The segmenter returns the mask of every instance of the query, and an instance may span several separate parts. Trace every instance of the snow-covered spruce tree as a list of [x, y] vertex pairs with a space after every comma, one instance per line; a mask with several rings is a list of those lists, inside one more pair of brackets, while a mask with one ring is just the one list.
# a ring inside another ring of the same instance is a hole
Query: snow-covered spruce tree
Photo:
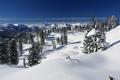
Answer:
[[93, 52], [93, 50], [91, 50], [90, 46], [91, 48], [90, 44], [93, 42], [91, 37], [89, 37], [85, 36], [84, 42], [83, 45], [84, 45], [83, 49], [83, 53], [87, 54]]
[[64, 39], [62, 35], [61, 36], [61, 45], [64, 45]]
[[93, 28], [85, 37], [83, 44], [84, 45], [83, 49], [83, 53], [88, 54], [93, 52], [97, 52], [99, 50], [105, 50], [107, 48], [107, 44], [105, 38], [105, 33], [96, 32], [95, 28], [94, 30]]
[[30, 36], [30, 40], [32, 45], [34, 45], [34, 37], [31, 31], [29, 35]]
[[39, 44], [40, 56], [42, 56], [43, 48], [42, 44], [41, 43]]
[[45, 35], [43, 34], [45, 34], [43, 30], [44, 29], [40, 30], [40, 36], [42, 45], [46, 44], [45, 43]]
[[9, 56], [10, 64], [17, 65], [19, 60], [18, 57], [17, 44], [15, 39], [13, 39], [12, 38], [10, 47], [9, 52]]
[[20, 55], [21, 57], [23, 53], [22, 49], [23, 49], [22, 39], [22, 37], [21, 33], [18, 37], [19, 49]]
[[7, 41], [3, 41], [5, 42], [0, 43], [0, 62], [1, 64], [5, 64], [8, 63], [9, 59], [8, 61], [9, 57], [8, 50], [8, 46]]
[[61, 41], [62, 45], [65, 44], [69, 43], [68, 42], [67, 35], [67, 31], [65, 27], [64, 26], [62, 30]]
[[56, 38], [57, 43], [60, 44], [61, 42], [60, 38], [58, 38], [60, 37]]
[[64, 36], [64, 44], [67, 44], [68, 43], [68, 39], [66, 33]]
[[28, 62], [28, 66], [32, 66], [38, 64], [41, 57], [39, 53], [40, 53], [40, 48], [38, 43], [35, 43], [32, 47], [32, 49], [31, 47], [29, 51]]

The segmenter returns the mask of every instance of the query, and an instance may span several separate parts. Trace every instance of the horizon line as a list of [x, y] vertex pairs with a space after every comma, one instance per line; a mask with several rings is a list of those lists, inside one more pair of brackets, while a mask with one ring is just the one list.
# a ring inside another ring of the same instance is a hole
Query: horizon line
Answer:
[[[0, 20], [88, 20], [92, 18], [90, 17], [86, 17], [82, 18], [78, 17], [74, 18], [4, 18], [0, 17]], [[100, 20], [108, 18], [106, 17], [93, 17], [96, 19], [100, 19]]]

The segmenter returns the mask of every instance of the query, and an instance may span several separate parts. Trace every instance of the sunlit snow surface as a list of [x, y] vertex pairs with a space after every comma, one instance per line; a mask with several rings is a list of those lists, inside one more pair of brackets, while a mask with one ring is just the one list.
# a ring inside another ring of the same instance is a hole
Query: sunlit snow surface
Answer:
[[[118, 26], [118, 27], [108, 32], [106, 38], [110, 44], [113, 44], [110, 48], [105, 51], [94, 53], [87, 55], [83, 54], [81, 50], [82, 50], [82, 44], [84, 37], [85, 33], [77, 32], [69, 32], [68, 35], [69, 44], [63, 47], [59, 47], [55, 50], [52, 50], [46, 53], [46, 58], [41, 61], [43, 62], [35, 66], [28, 68], [21, 68], [8, 66], [4, 65], [0, 65], [0, 80], [109, 80], [109, 75], [114, 77], [116, 80], [120, 80], [120, 44], [119, 42], [115, 43], [115, 42], [120, 40], [120, 26]], [[51, 45], [50, 41], [47, 41], [51, 48], [48, 49], [52, 49]], [[50, 34], [55, 37], [56, 33], [55, 33]], [[69, 56], [70, 56], [70, 60], [65, 58]], [[59, 36], [59, 34], [58, 33], [57, 36]]]

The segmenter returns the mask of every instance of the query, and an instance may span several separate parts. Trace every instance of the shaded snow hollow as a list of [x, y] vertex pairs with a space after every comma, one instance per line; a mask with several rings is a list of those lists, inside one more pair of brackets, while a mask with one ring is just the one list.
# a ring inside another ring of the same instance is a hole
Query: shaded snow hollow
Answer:
[[[3, 73], [6, 72], [7, 73], [3, 75], [6, 75], [0, 79], [1, 80], [109, 80], [109, 75], [113, 76], [116, 80], [120, 80], [120, 57], [119, 59], [120, 53], [119, 55], [120, 49], [120, 44], [119, 42], [114, 45], [105, 51], [103, 51], [87, 55], [83, 54], [81, 50], [82, 44], [82, 43], [78, 41], [82, 41], [84, 37], [84, 33], [78, 33], [74, 32], [76, 33], [69, 33], [68, 36], [69, 40], [69, 44], [66, 46], [60, 49], [49, 52], [50, 54], [46, 56], [47, 58], [42, 61], [42, 63], [32, 67], [31, 68], [16, 70], [16, 68], [13, 70], [16, 72], [11, 71], [11, 72], [8, 70], [12, 68], [10, 67], [8, 68], [7, 66], [6, 71], [4, 67], [0, 67], [1, 68]], [[118, 27], [108, 32], [106, 37], [110, 44], [111, 44], [119, 40], [120, 38], [120, 36], [119, 32], [120, 26], [118, 26]], [[67, 56], [70, 56], [71, 59], [66, 59]], [[1, 71], [0, 69], [0, 74], [2, 74]], [[9, 72], [9, 76], [8, 74]]]

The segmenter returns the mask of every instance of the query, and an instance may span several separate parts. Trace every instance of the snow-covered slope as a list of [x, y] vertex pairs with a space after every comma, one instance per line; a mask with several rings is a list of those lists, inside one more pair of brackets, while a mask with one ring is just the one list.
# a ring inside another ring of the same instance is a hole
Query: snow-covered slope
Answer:
[[[34, 66], [33, 67], [17, 71], [13, 73], [8, 72], [11, 74], [4, 76], [6, 77], [2, 77], [0, 80], [109, 80], [109, 75], [114, 77], [116, 80], [120, 80], [120, 57], [119, 59], [120, 53], [119, 55], [120, 49], [120, 43], [117, 43], [108, 49], [104, 51], [99, 52], [87, 55], [86, 55], [81, 52], [82, 48], [81, 50], [82, 43], [79, 41], [83, 40], [84, 34], [82, 33], [78, 33], [74, 32], [76, 33], [68, 33], [69, 43], [68, 45], [49, 52], [49, 55], [46, 56], [46, 59], [43, 60], [41, 64]], [[114, 29], [107, 33], [107, 39], [111, 44], [119, 40], [120, 38], [119, 30], [120, 28], [118, 25], [118, 27]], [[70, 55], [69, 59], [66, 58]], [[112, 38], [110, 37], [111, 35], [112, 37]], [[8, 67], [7, 69], [9, 69]], [[1, 74], [1, 70], [0, 72]]]
[[107, 42], [109, 42], [111, 44], [115, 42], [120, 41], [120, 24], [119, 26], [115, 28], [108, 32], [107, 31], [106, 38]]
[[[77, 51], [74, 52], [74, 49], [72, 53], [72, 51], [68, 50], [69, 53], [65, 53], [68, 51], [61, 53], [54, 53], [48, 56], [48, 60], [43, 61], [42, 63], [38, 65], [31, 68], [26, 69], [16, 72], [13, 74], [7, 75], [6, 78], [0, 80], [10, 80], [8, 79], [17, 80], [40, 80], [38, 79], [47, 80], [109, 80], [108, 77], [110, 74], [118, 80], [120, 79], [119, 77], [120, 71], [120, 59], [116, 56], [120, 56], [119, 52], [120, 48], [119, 49], [120, 44], [116, 44], [118, 45], [114, 46], [108, 50], [104, 52], [95, 54], [87, 55], [81, 55], [77, 54]], [[70, 60], [65, 59], [65, 58], [66, 55], [69, 55], [73, 58]], [[71, 46], [73, 46], [72, 44]], [[76, 47], [75, 45], [74, 47]], [[117, 47], [119, 48], [116, 48]], [[115, 51], [117, 52], [114, 52]]]

